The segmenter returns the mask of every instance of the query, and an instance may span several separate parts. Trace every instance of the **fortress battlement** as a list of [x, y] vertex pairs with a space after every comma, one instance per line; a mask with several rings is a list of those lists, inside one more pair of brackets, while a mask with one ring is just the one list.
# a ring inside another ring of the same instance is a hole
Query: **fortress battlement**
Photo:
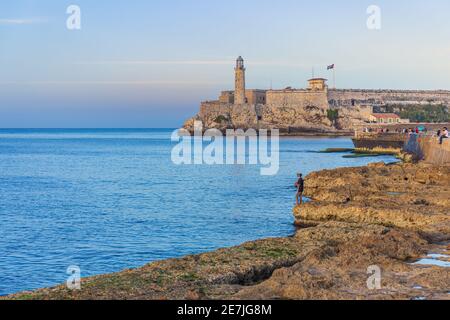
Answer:
[[340, 92], [353, 92], [374, 93], [406, 93], [404, 94], [413, 93], [419, 93], [445, 94], [449, 94], [450, 96], [450, 90], [412, 90], [392, 89], [329, 89], [329, 91]]

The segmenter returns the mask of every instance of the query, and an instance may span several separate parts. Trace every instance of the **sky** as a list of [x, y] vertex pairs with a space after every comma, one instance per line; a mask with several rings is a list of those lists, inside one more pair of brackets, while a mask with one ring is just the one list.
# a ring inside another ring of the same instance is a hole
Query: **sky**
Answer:
[[[450, 89], [450, 2], [446, 0], [348, 0], [344, 1], [326, 0], [309, 1], [297, 0], [77, 0], [15, 0], [0, 2], [0, 128], [126, 128], [177, 127], [197, 112], [201, 101], [216, 99], [221, 90], [233, 90], [234, 64], [237, 56], [242, 55], [247, 63], [247, 88], [303, 88], [312, 74], [332, 79], [332, 75], [325, 66], [335, 63], [337, 88]], [[67, 29], [67, 7], [77, 5], [81, 11], [81, 29]], [[369, 29], [366, 22], [373, 14], [366, 11], [371, 4], [380, 7], [380, 29]]]

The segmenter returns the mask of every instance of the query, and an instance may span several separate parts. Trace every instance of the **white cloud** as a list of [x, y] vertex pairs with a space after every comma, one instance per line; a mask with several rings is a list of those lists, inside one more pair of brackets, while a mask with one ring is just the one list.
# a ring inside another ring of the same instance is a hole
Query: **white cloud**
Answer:
[[0, 85], [101, 85], [112, 86], [117, 85], [124, 86], [166, 86], [177, 85], [181, 86], [190, 85], [198, 86], [215, 85], [224, 85], [220, 82], [202, 81], [190, 81], [168, 80], [159, 80], [137, 81], [84, 81], [56, 81], [50, 80], [52, 81], [0, 81]]
[[77, 62], [74, 64], [87, 65], [221, 65], [230, 64], [230, 61], [214, 60], [175, 60], [171, 61], [163, 60], [124, 60], [120, 61], [91, 61]]
[[[220, 65], [229, 66], [234, 64], [233, 59], [227, 60], [222, 59], [218, 60], [125, 60], [85, 61], [77, 62], [74, 64], [83, 65], [194, 65]], [[295, 62], [283, 61], [269, 61], [247, 60], [246, 65], [263, 66], [292, 67], [311, 67], [305, 64]]]
[[29, 19], [9, 18], [0, 18], [0, 25], [29, 25], [31, 24], [44, 23], [48, 21], [46, 19], [38, 18]]

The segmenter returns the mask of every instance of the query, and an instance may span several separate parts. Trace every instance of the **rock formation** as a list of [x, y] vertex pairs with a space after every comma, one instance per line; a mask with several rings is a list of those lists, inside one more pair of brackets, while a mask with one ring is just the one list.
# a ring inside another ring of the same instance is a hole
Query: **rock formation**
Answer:
[[450, 239], [450, 221], [449, 217], [450, 199], [450, 192], [447, 188], [450, 184], [450, 166], [440, 167], [422, 164], [410, 164], [394, 165], [374, 164], [367, 167], [355, 168], [348, 168], [312, 173], [306, 181], [306, 195], [315, 200], [293, 210], [297, 223], [303, 223], [309, 221], [339, 221], [355, 223], [366, 223], [412, 230], [421, 232], [421, 234], [436, 242]]

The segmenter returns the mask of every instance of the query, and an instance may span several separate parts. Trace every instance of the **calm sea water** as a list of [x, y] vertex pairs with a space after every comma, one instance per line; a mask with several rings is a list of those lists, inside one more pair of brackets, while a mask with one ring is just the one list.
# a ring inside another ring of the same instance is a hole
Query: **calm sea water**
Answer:
[[353, 147], [350, 139], [287, 138], [281, 140], [280, 170], [278, 175], [270, 177], [260, 175], [259, 166], [175, 166], [169, 158], [173, 144], [170, 140], [171, 130], [0, 130], [0, 295], [63, 283], [67, 278], [66, 269], [73, 264], [79, 266], [83, 277], [141, 266], [151, 261], [207, 251], [265, 237], [287, 236], [294, 232], [291, 210], [294, 203], [294, 186], [296, 171], [308, 172], [328, 168], [363, 165], [371, 161], [393, 161], [391, 157], [356, 159], [344, 159], [341, 154], [321, 154], [316, 151], [332, 147]]

